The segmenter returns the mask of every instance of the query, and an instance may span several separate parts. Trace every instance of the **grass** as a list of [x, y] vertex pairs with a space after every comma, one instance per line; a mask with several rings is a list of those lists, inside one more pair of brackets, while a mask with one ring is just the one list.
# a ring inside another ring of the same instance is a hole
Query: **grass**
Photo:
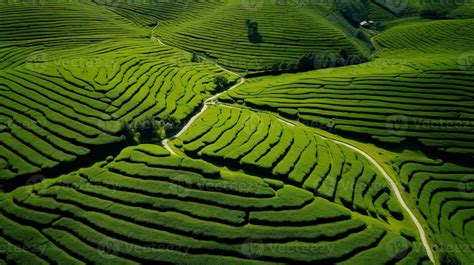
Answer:
[[464, 167], [440, 160], [435, 160], [417, 155], [412, 155], [402, 154], [392, 160], [392, 165], [400, 177], [400, 181], [410, 195], [410, 199], [418, 206], [423, 217], [428, 221], [430, 228], [434, 231], [437, 238], [441, 243], [440, 247], [451, 245], [457, 246], [455, 251], [447, 250], [453, 255], [459, 258], [461, 261], [466, 262], [473, 259], [472, 253], [467, 247], [472, 240], [471, 236], [473, 231], [469, 219], [472, 215], [473, 199], [472, 192], [473, 170], [469, 167]]
[[[191, 20], [179, 19], [164, 20], [160, 35], [165, 43], [171, 43], [178, 47], [189, 51], [193, 51], [215, 60], [221, 65], [229, 69], [244, 73], [251, 73], [265, 71], [271, 71], [274, 65], [283, 63], [296, 65], [301, 57], [309, 52], [321, 54], [326, 53], [337, 55], [340, 50], [345, 50], [351, 55], [360, 56], [368, 52], [362, 43], [348, 34], [340, 27], [333, 24], [325, 19], [325, 14], [310, 11], [306, 8], [290, 4], [281, 4], [275, 5], [268, 1], [261, 1], [261, 5], [254, 8], [245, 6], [240, 1], [232, 1], [223, 3], [215, 8], [204, 11], [198, 16]], [[261, 40], [257, 42], [251, 41], [249, 37], [246, 24], [247, 19], [258, 24], [258, 30]]]
[[[417, 230], [382, 174], [362, 154], [333, 140], [355, 145], [378, 162], [402, 192], [401, 196], [423, 227], [438, 264], [472, 263], [473, 169], [472, 106], [474, 77], [471, 64], [473, 36], [473, 5], [468, 2], [438, 3], [419, 0], [321, 1], [170, 1], [0, 1], [0, 264], [26, 263], [91, 264], [193, 263], [218, 264], [276, 263], [367, 264], [431, 264]], [[205, 109], [179, 137], [171, 138], [205, 105]], [[372, 28], [358, 27], [362, 20], [375, 20]], [[149, 126], [151, 121], [163, 121], [157, 128]], [[215, 101], [205, 101], [219, 92]], [[238, 83], [231, 91], [223, 91]]]
[[[472, 20], [456, 20], [452, 21], [415, 22], [394, 27], [389, 29], [374, 39], [379, 55], [374, 61], [363, 65], [292, 75], [284, 75], [272, 78], [260, 78], [228, 93], [226, 101], [239, 102], [247, 106], [265, 110], [271, 110], [289, 118], [298, 120], [308, 125], [322, 128], [346, 135], [357, 135], [363, 137], [369, 137], [379, 142], [398, 143], [409, 141], [418, 143], [423, 146], [449, 153], [472, 155], [473, 151], [471, 135], [472, 127], [471, 114], [473, 76], [471, 71], [463, 69], [463, 65], [458, 62], [469, 49], [472, 35]], [[420, 58], [420, 53], [430, 53], [430, 58]], [[411, 29], [417, 27], [417, 33]]]
[[[190, 63], [189, 54], [166, 46], [159, 46], [155, 41], [139, 35], [143, 30], [111, 12], [95, 8], [88, 4], [73, 4], [64, 11], [60, 11], [66, 4], [47, 3], [37, 13], [28, 7], [25, 11], [17, 12], [23, 5], [2, 5], [10, 11], [2, 22], [1, 33], [9, 36], [0, 52], [8, 53], [9, 49], [26, 38], [33, 38], [27, 46], [38, 47], [33, 40], [41, 39], [48, 44], [47, 49], [34, 51], [32, 56], [23, 58], [32, 51], [26, 50], [3, 60], [0, 73], [2, 122], [7, 125], [1, 129], [2, 140], [0, 145], [5, 163], [0, 172], [2, 182], [24, 177], [74, 161], [82, 160], [102, 147], [124, 143], [126, 139], [121, 124], [126, 123], [135, 128], [150, 117], [171, 116], [181, 124], [197, 110], [205, 99], [215, 92], [214, 77], [220, 75], [232, 81], [236, 78], [211, 64]], [[12, 27], [11, 23], [18, 15], [33, 12], [26, 22], [47, 21], [35, 24], [34, 36], [29, 32], [28, 24]], [[99, 21], [91, 20], [76, 35], [74, 26], [81, 18], [79, 11], [95, 10], [90, 16]], [[61, 47], [57, 40], [72, 33], [80, 41], [71, 41], [70, 47]], [[98, 31], [96, 23], [102, 23], [102, 39], [93, 37]], [[55, 13], [60, 14], [55, 18], [65, 23], [61, 26], [53, 20], [46, 19]], [[109, 23], [115, 30], [108, 30], [101, 18]], [[35, 52], [45, 55], [38, 57]], [[69, 26], [74, 31], [66, 31]], [[45, 59], [38, 62], [37, 57]]]
[[[259, 174], [301, 187], [319, 196], [336, 202], [353, 210], [369, 216], [375, 216], [386, 220], [391, 219], [403, 220], [403, 215], [397, 203], [392, 199], [390, 190], [382, 177], [375, 172], [370, 163], [351, 150], [317, 136], [309, 129], [298, 127], [292, 127], [272, 115], [258, 113], [250, 110], [225, 107], [210, 107], [189, 130], [171, 143], [190, 156], [199, 157], [214, 163], [245, 169], [245, 171]], [[197, 136], [194, 134], [201, 128], [211, 128]]]
[[[279, 260], [298, 262], [363, 262], [371, 259], [372, 254], [384, 250], [390, 239], [399, 238], [409, 245], [418, 243], [393, 231], [390, 225], [354, 213], [342, 206], [311, 194], [303, 189], [288, 185], [274, 186], [260, 178], [219, 168], [217, 175], [204, 174], [213, 166], [201, 160], [166, 155], [165, 150], [153, 145], [145, 145], [125, 149], [117, 159], [37, 184], [33, 186], [20, 188], [1, 198], [2, 240], [14, 245], [33, 244], [38, 247], [48, 247], [46, 252], [35, 252], [31, 250], [24, 257], [26, 262], [107, 262], [132, 263], [139, 261], [163, 261], [184, 262], [192, 258], [214, 262], [243, 263], [261, 261], [273, 263]], [[249, 256], [246, 246], [249, 238], [254, 239], [260, 253], [258, 257]], [[425, 255], [412, 249], [408, 259], [421, 261], [426, 259]], [[6, 260], [15, 260], [15, 253], [6, 252]], [[148, 165], [149, 161], [164, 165]], [[386, 255], [386, 261], [396, 258]], [[167, 160], [177, 160], [182, 162], [171, 163]], [[157, 246], [167, 246], [166, 251]], [[276, 226], [280, 233], [273, 233]], [[293, 249], [305, 249], [299, 253]], [[147, 185], [136, 185], [141, 182]]]

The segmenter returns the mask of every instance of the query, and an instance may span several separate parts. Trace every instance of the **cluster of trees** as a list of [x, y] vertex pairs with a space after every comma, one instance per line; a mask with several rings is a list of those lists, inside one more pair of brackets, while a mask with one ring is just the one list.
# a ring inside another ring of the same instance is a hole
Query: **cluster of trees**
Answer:
[[333, 5], [336, 10], [354, 26], [358, 26], [360, 22], [369, 19], [369, 4], [368, 0], [336, 0]]
[[433, 19], [443, 19], [447, 18], [448, 12], [448, 10], [441, 10], [429, 9], [425, 9], [420, 11], [420, 16], [424, 18]]
[[358, 64], [363, 63], [368, 61], [368, 59], [362, 56], [356, 56], [350, 55], [347, 50], [341, 49], [338, 54], [323, 54], [307, 53], [301, 56], [297, 63], [291, 62], [278, 62], [272, 65], [271, 71], [274, 72], [301, 71], [305, 71], [323, 69], [344, 66]]
[[216, 85], [216, 91], [222, 91], [229, 87], [231, 85], [229, 81], [225, 76], [221, 75], [217, 75], [214, 80], [214, 84]]
[[196, 52], [192, 52], [191, 61], [192, 62], [198, 63], [203, 61], [203, 57], [201, 56]]
[[167, 115], [162, 115], [157, 117], [151, 116], [145, 118], [139, 121], [131, 121], [122, 123], [122, 130], [127, 138], [131, 141], [137, 144], [148, 143], [157, 143], [171, 135], [172, 132], [176, 131], [179, 127], [180, 123], [173, 116]]
[[[151, 143], [160, 143], [164, 139], [174, 134], [181, 126], [180, 122], [174, 117], [170, 115], [162, 115], [158, 116], [149, 116], [137, 121], [123, 121], [121, 130], [128, 140], [136, 144]], [[232, 84], [224, 75], [217, 75], [214, 80], [217, 92], [227, 89]]]
[[262, 42], [262, 36], [259, 34], [258, 29], [258, 23], [249, 19], [247, 19], [245, 23], [247, 27], [248, 37], [249, 42], [255, 43], [259, 43]]

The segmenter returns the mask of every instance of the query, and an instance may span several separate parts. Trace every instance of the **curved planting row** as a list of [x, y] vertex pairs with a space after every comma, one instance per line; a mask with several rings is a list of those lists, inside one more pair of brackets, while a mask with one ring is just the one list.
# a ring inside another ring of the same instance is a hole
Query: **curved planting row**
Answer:
[[324, 18], [323, 12], [318, 12], [306, 6], [297, 5], [284, 1], [277, 2], [268, 0], [255, 2], [249, 1], [231, 0], [215, 9], [189, 21], [174, 21], [159, 29], [159, 34], [165, 43], [215, 59], [219, 60], [219, 64], [227, 68], [242, 72], [251, 72], [270, 70], [275, 67], [281, 67], [285, 68], [292, 64], [296, 66], [300, 58], [307, 53], [313, 53], [317, 55], [330, 55], [339, 56], [339, 51], [344, 50], [347, 55], [361, 56], [363, 48], [340, 28], [332, 24]]
[[229, 263], [242, 264], [259, 262], [274, 263], [296, 263], [305, 262], [357, 264], [398, 262], [411, 264], [427, 261], [423, 249], [410, 232], [395, 232], [395, 227], [359, 216], [338, 205], [321, 198], [315, 198], [310, 192], [276, 181], [268, 181], [240, 173], [221, 169], [204, 161], [169, 155], [164, 149], [152, 144], [125, 149], [112, 163], [102, 162], [89, 168], [30, 186], [25, 186], [3, 196], [0, 202], [0, 245], [3, 251], [0, 259], [6, 262], [43, 263], [143, 263], [158, 262], [181, 263]]
[[430, 55], [430, 59], [432, 59], [440, 54], [444, 56], [455, 53], [472, 52], [472, 44], [474, 40], [474, 19], [467, 19], [459, 20], [447, 20], [409, 23], [394, 27], [385, 31], [374, 39], [374, 44], [388, 53], [408, 53], [412, 56], [420, 57], [420, 52], [422, 52], [422, 56]]
[[[36, 173], [88, 156], [95, 156], [94, 151], [100, 146], [108, 145], [107, 150], [121, 147], [113, 144], [125, 141], [124, 122], [139, 127], [151, 117], [162, 116], [169, 116], [181, 122], [191, 115], [215, 90], [214, 78], [218, 75], [224, 76], [231, 82], [238, 78], [211, 64], [190, 63], [190, 54], [165, 46], [159, 46], [154, 39], [129, 37], [90, 43], [73, 48], [58, 50], [58, 47], [49, 47], [45, 55], [40, 58], [34, 56], [21, 62], [22, 53], [14, 54], [9, 59], [20, 60], [21, 64], [9, 65], [0, 71], [0, 176], [2, 182]], [[34, 25], [49, 30], [50, 23], [40, 21]], [[94, 29], [90, 34], [96, 34]]]
[[474, 237], [474, 221], [473, 217], [474, 211], [474, 169], [463, 167], [454, 164], [437, 161], [425, 158], [421, 159], [416, 157], [399, 157], [393, 161], [393, 166], [400, 176], [400, 181], [405, 188], [409, 193], [413, 202], [415, 202], [423, 216], [428, 222], [430, 228], [437, 237], [438, 241], [443, 243], [439, 245], [440, 250], [456, 256], [464, 262], [461, 263], [471, 263], [474, 259], [473, 251]]
[[388, 185], [382, 176], [378, 175], [367, 160], [348, 148], [339, 145], [330, 140], [326, 140], [314, 134], [311, 130], [298, 127], [293, 127], [271, 115], [258, 113], [250, 110], [225, 107], [211, 107], [194, 123], [186, 133], [172, 143], [192, 156], [198, 156], [210, 161], [238, 168], [243, 168], [248, 172], [259, 174], [301, 187], [317, 195], [339, 203], [357, 212], [386, 220], [392, 217], [402, 220], [403, 216], [397, 201], [392, 195]]
[[165, 25], [168, 24], [190, 22], [193, 20], [203, 16], [203, 14], [208, 13], [220, 6], [225, 4], [225, 1], [215, 0], [208, 0], [204, 1], [194, 0], [158, 1], [151, 0], [145, 1], [129, 1], [123, 0], [117, 1], [97, 0], [96, 3], [120, 15], [137, 24], [145, 27], [156, 26], [158, 22]]
[[137, 38], [148, 35], [150, 31], [137, 27], [126, 19], [107, 10], [98, 7], [91, 2], [57, 1], [45, 1], [41, 0], [25, 1], [10, 1], [0, 1], [0, 8], [2, 12], [2, 18], [0, 22], [0, 70], [5, 68], [18, 66], [29, 60], [38, 61], [61, 55], [65, 49], [87, 46], [92, 43], [96, 43], [106, 40], [121, 38]]
[[[405, 140], [416, 141], [425, 146], [448, 152], [474, 154], [474, 111], [472, 107], [474, 95], [474, 72], [464, 71], [452, 68], [451, 70], [440, 70], [412, 71], [389, 73], [368, 73], [360, 70], [358, 74], [343, 74], [339, 72], [318, 74], [318, 72], [261, 79], [247, 84], [229, 92], [227, 98], [252, 107], [271, 110], [311, 126], [315, 126], [342, 133], [370, 137], [380, 141], [400, 143]], [[374, 61], [373, 66], [378, 66]]]

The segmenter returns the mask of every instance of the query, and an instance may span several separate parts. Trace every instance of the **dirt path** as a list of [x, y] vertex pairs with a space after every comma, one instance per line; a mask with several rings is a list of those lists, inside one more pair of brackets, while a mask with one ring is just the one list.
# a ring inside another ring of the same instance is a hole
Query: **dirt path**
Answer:
[[354, 146], [347, 143], [336, 140], [330, 139], [338, 144], [345, 146], [357, 152], [362, 155], [371, 162], [384, 177], [386, 179], [400, 204], [403, 208], [409, 215], [412, 220], [416, 226], [420, 236], [421, 240], [429, 258], [432, 263], [435, 263], [435, 260], [425, 232], [421, 224], [413, 212], [408, 206], [404, 200], [398, 187], [394, 181], [384, 169], [374, 158], [364, 151]]
[[[214, 65], [226, 72], [231, 73], [229, 74], [237, 76], [241, 79], [239, 82], [228, 89], [216, 94], [209, 98], [204, 101], [201, 110], [193, 116], [191, 118], [181, 130], [175, 135], [162, 140], [162, 145], [172, 154], [176, 154], [170, 146], [169, 143], [170, 140], [178, 137], [184, 133], [194, 122], [200, 115], [206, 111], [209, 105], [213, 105], [213, 101], [221, 95], [226, 92], [236, 88], [241, 85], [245, 82], [245, 78], [242, 76], [236, 73], [224, 68], [216, 63]], [[152, 30], [150, 38], [155, 39], [159, 45], [166, 45], [158, 38], [154, 36], [154, 32], [160, 25], [159, 21], [157, 24]]]
[[[362, 155], [372, 163], [388, 182], [398, 201], [403, 208], [408, 214], [416, 226], [424, 247], [431, 262], [435, 263], [434, 256], [430, 246], [425, 232], [420, 222], [404, 200], [398, 187], [394, 181], [380, 164], [371, 156], [366, 152], [354, 146], [347, 143], [332, 139], [328, 139], [336, 143], [347, 147]], [[240, 81], [228, 89], [212, 96], [212, 97], [204, 101], [203, 106], [199, 112], [195, 114], [177, 134], [162, 141], [162, 145], [172, 154], [176, 154], [169, 145], [169, 140], [176, 138], [183, 134], [194, 122], [201, 114], [205, 112], [209, 105], [214, 104], [211, 102], [224, 93], [240, 86], [245, 82], [245, 78], [242, 76], [236, 73], [226, 69], [215, 63], [216, 66], [229, 73], [240, 77]], [[161, 45], [167, 45], [153, 35], [153, 31], [159, 26], [159, 22], [155, 27], [152, 32], [151, 38], [153, 38]], [[290, 126], [295, 126], [294, 124], [286, 121], [279, 118], [280, 121]], [[328, 138], [324, 137], [322, 138], [326, 139]]]

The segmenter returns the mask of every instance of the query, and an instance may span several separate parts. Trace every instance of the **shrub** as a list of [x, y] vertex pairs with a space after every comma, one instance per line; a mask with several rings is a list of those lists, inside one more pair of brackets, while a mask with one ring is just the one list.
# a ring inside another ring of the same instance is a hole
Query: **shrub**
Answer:
[[370, 39], [366, 34], [365, 35], [363, 31], [359, 30], [356, 33], [355, 37], [360, 40], [365, 42], [370, 43]]
[[460, 265], [462, 264], [458, 258], [452, 255], [452, 254], [445, 251], [441, 253], [441, 264], [444, 265]]
[[251, 19], [247, 19], [245, 25], [246, 23], [247, 29], [249, 42], [255, 43], [259, 43], [262, 42], [262, 38], [260, 34], [258, 32], [258, 23], [250, 20]]
[[424, 18], [433, 19], [445, 19], [448, 13], [448, 11], [446, 10], [437, 10], [429, 9], [425, 9], [421, 11], [420, 12], [420, 16]]
[[304, 54], [299, 60], [297, 64], [297, 69], [300, 70], [310, 70], [314, 69], [316, 59], [315, 55], [311, 53], [306, 53], [308, 54]]
[[191, 62], [193, 62], [197, 63], [202, 62], [203, 58], [202, 60], [201, 56], [199, 56], [199, 54], [195, 52], [192, 53]]
[[214, 84], [216, 85], [216, 89], [217, 91], [221, 91], [225, 89], [229, 86], [229, 82], [227, 78], [226, 77], [221, 75], [217, 75], [214, 80]]
[[147, 117], [140, 121], [122, 122], [122, 130], [127, 138], [132, 141], [138, 144], [147, 143], [157, 143], [166, 137], [166, 133], [162, 122], [154, 117]]
[[342, 0], [339, 0], [335, 1], [335, 8], [338, 12], [352, 24], [356, 27], [361, 21], [368, 20], [369, 16], [368, 10], [368, 5], [367, 1], [356, 1]]

